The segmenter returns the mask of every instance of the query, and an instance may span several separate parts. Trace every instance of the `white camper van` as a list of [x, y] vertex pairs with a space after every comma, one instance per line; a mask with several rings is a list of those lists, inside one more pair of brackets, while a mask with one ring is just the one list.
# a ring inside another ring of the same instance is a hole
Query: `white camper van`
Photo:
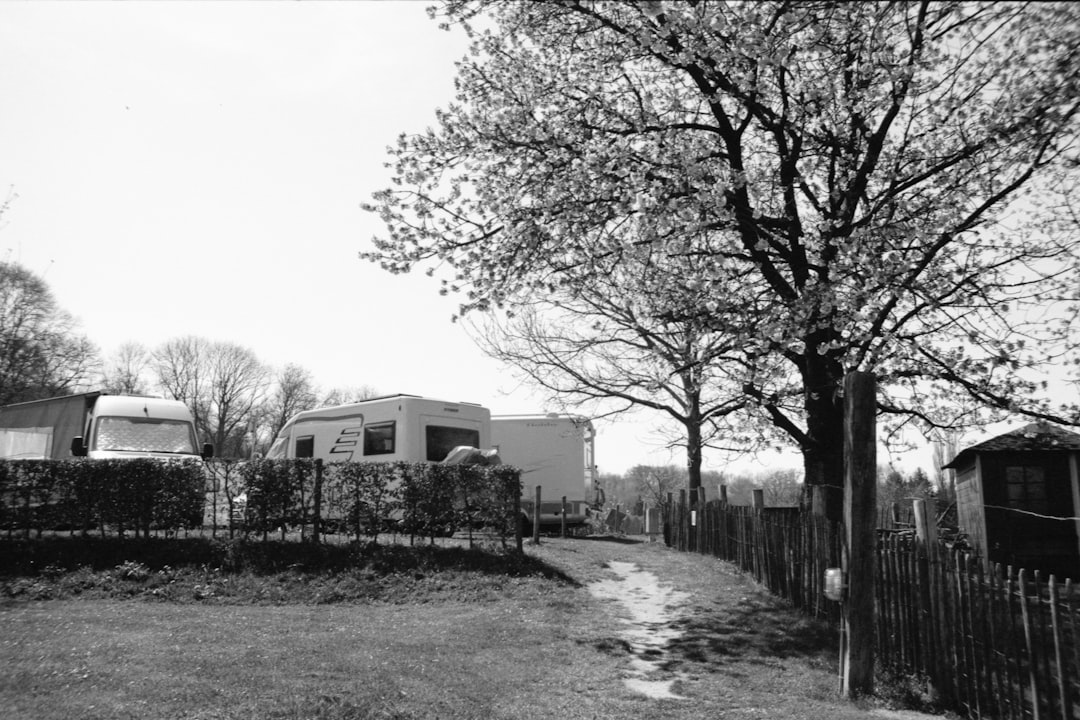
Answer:
[[35, 458], [59, 459], [82, 456], [91, 458], [188, 457], [208, 458], [214, 453], [211, 445], [199, 446], [192, 413], [182, 402], [169, 399], [141, 396], [113, 395], [97, 391], [9, 405], [0, 408], [0, 459]]
[[567, 500], [567, 525], [584, 524], [591, 503], [599, 502], [597, 497], [594, 449], [594, 429], [589, 419], [579, 415], [550, 413], [546, 414], [498, 415], [491, 419], [491, 442], [502, 462], [520, 469], [523, 489], [522, 512], [533, 522], [535, 487], [541, 485], [540, 525], [556, 525], [562, 522], [562, 496]]
[[362, 461], [381, 462], [395, 461], [440, 462], [457, 446], [490, 447], [491, 417], [489, 410], [473, 403], [452, 402], [401, 394], [355, 403], [300, 412], [289, 420], [278, 434], [267, 455], [266, 459], [299, 458], [318, 458], [326, 462]]

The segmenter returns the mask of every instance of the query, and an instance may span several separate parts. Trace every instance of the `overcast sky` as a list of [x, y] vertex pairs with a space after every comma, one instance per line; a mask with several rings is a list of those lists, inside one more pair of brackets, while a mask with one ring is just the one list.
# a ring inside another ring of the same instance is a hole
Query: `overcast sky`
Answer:
[[[453, 95], [454, 61], [466, 53], [463, 33], [441, 31], [425, 12], [426, 2], [2, 2], [0, 7], [0, 200], [11, 187], [18, 196], [0, 223], [0, 253], [45, 278], [61, 306], [78, 317], [85, 334], [107, 355], [126, 341], [151, 346], [187, 334], [239, 343], [273, 366], [296, 363], [310, 370], [321, 387], [369, 385], [384, 394], [405, 393], [482, 403], [496, 413], [536, 412], [556, 409], [515, 381], [509, 370], [482, 355], [451, 318], [457, 302], [439, 296], [437, 281], [420, 274], [396, 277], [356, 257], [382, 225], [358, 206], [389, 181], [385, 150], [399, 133], [424, 130]], [[598, 423], [597, 459], [601, 472], [622, 472], [634, 465], [684, 463], [649, 430], [656, 417], [640, 413], [630, 421]], [[719, 458], [708, 461], [706, 469], [725, 470]]]

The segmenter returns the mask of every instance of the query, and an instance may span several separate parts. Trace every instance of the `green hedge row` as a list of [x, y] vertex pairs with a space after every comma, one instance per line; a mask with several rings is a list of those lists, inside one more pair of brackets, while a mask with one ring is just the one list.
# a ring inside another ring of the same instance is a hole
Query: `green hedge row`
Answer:
[[[519, 470], [508, 466], [473, 466], [399, 462], [355, 462], [323, 464], [312, 460], [264, 460], [232, 464], [225, 462], [209, 463], [208, 468], [215, 476], [209, 501], [216, 509], [224, 507], [235, 531], [236, 521], [242, 519], [244, 533], [284, 533], [291, 527], [316, 537], [330, 531], [374, 539], [381, 533], [389, 531], [429, 537], [454, 531], [484, 527], [506, 536], [515, 532], [521, 489]], [[214, 519], [221, 517], [221, 512], [213, 512]]]
[[459, 529], [490, 528], [506, 537], [515, 533], [521, 487], [519, 470], [508, 466], [473, 466], [420, 463], [323, 463], [311, 460], [210, 461], [162, 461], [150, 459], [117, 460], [32, 460], [0, 461], [0, 532], [41, 535], [43, 530], [100, 531], [112, 530], [147, 535], [152, 530], [174, 531], [183, 527], [205, 527], [264, 536], [299, 529], [302, 536], [315, 540], [330, 531], [374, 539], [382, 532], [391, 531], [430, 537]]
[[106, 527], [113, 528], [122, 535], [129, 531], [148, 536], [151, 529], [174, 529], [196, 526], [202, 523], [205, 479], [203, 464], [196, 460], [163, 461], [142, 458], [117, 460], [24, 460], [0, 461], [0, 526], [10, 535], [18, 529], [27, 535], [35, 532], [39, 537], [43, 530], [104, 531]]

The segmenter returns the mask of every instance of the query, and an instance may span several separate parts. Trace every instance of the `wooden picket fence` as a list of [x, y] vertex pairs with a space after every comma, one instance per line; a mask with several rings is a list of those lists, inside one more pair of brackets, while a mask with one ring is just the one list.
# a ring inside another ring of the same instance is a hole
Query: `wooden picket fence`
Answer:
[[1080, 597], [1070, 579], [1042, 578], [1039, 573], [996, 565], [989, 571], [970, 555], [922, 543], [912, 534], [882, 533], [877, 550], [877, 639], [879, 659], [890, 666], [926, 678], [932, 689], [972, 718], [1047, 719], [1080, 720]]
[[[893, 528], [879, 531], [876, 556], [876, 654], [879, 664], [924, 679], [930, 690], [944, 702], [971, 718], [1005, 718], [1012, 720], [1080, 720], [1080, 595], [1072, 582], [1012, 568], [985, 569], [981, 562], [944, 544], [921, 542], [913, 531]], [[828, 521], [803, 509], [735, 506], [716, 500], [691, 506], [684, 495], [664, 508], [665, 536], [670, 546], [683, 551], [698, 552], [729, 561], [805, 613], [838, 623], [843, 605], [823, 597], [825, 568], [842, 566], [844, 535], [842, 524]]]
[[816, 617], [839, 619], [839, 605], [823, 597], [825, 568], [840, 567], [843, 541], [842, 526], [794, 507], [758, 508], [732, 505], [716, 500], [690, 507], [684, 497], [681, 501], [669, 503], [664, 512], [669, 545], [683, 551], [698, 552], [729, 561], [795, 606]]

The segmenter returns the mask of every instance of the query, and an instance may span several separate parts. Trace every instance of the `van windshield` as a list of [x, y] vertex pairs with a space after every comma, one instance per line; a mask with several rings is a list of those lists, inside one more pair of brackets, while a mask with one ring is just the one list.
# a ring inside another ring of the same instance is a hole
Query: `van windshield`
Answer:
[[132, 417], [113, 417], [98, 418], [92, 449], [105, 451], [155, 452], [185, 454], [195, 454], [195, 442], [193, 429], [191, 423], [180, 420]]

